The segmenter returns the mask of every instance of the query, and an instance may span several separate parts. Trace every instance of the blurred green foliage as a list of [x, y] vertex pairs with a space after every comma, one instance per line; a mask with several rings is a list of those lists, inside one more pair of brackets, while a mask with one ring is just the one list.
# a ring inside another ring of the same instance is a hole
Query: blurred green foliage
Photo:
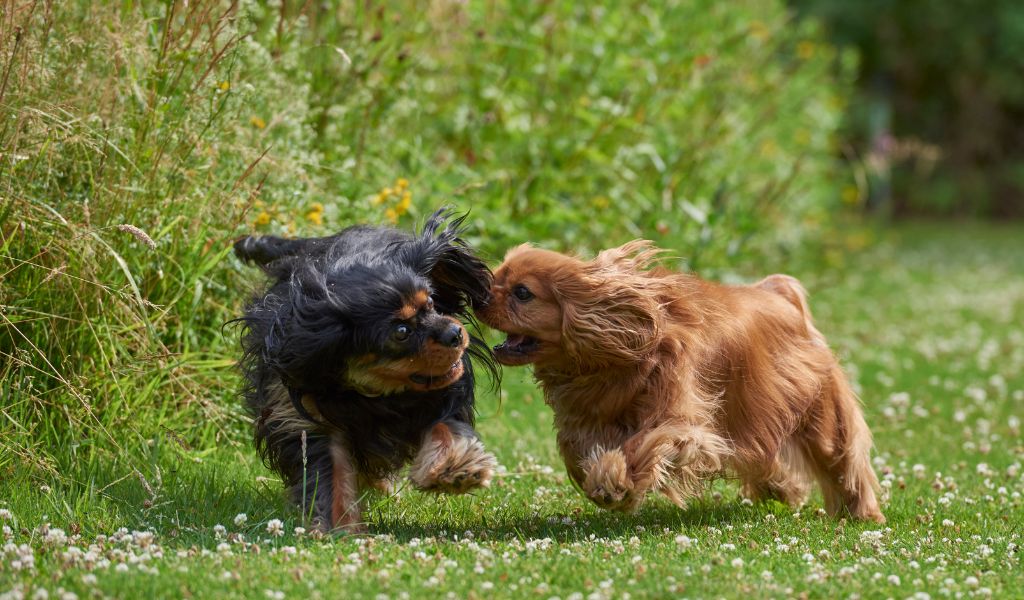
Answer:
[[[893, 166], [891, 208], [896, 214], [919, 213], [989, 216], [1024, 216], [1024, 104], [1024, 4], [1014, 0], [950, 0], [941, 2], [876, 0], [792, 0], [792, 4], [825, 21], [836, 44], [856, 48], [860, 56], [859, 97], [852, 102], [850, 129], [865, 153], [884, 154], [884, 160]], [[879, 120], [891, 122], [880, 126]]]
[[724, 267], [760, 253], [797, 248], [826, 224], [846, 175], [836, 163], [834, 135], [841, 118], [847, 68], [811, 21], [795, 20], [780, 1], [624, 3], [388, 2], [7, 2], [0, 24], [0, 56], [4, 57], [0, 98], [0, 395], [0, 471], [22, 463], [53, 471], [68, 452], [115, 459], [160, 431], [201, 447], [244, 440], [245, 421], [233, 402], [235, 340], [221, 325], [238, 312], [252, 276], [230, 257], [230, 241], [243, 234], [323, 235], [360, 221], [410, 226], [442, 203], [471, 210], [471, 240], [494, 262], [509, 245], [526, 241], [586, 253], [637, 237], [653, 238], [704, 271]]

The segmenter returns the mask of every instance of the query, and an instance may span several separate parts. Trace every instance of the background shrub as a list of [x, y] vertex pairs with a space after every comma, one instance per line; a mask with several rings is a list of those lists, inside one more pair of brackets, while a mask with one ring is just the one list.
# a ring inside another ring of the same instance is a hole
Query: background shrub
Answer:
[[873, 168], [880, 162], [892, 167], [890, 191], [886, 173], [874, 195], [883, 208], [897, 215], [915, 214], [1024, 217], [1024, 137], [1020, 133], [1024, 117], [1024, 10], [1015, 0], [992, 0], [981, 4], [968, 0], [953, 0], [931, 3], [878, 0], [792, 0], [793, 5], [824, 20], [835, 43], [856, 50], [861, 57], [857, 87], [848, 124], [849, 136]]
[[833, 137], [843, 105], [845, 67], [811, 21], [795, 20], [778, 1], [630, 3], [602, 6], [570, 2], [282, 2], [7, 3], [0, 27], [0, 54], [5, 58], [0, 93], [0, 306], [0, 472], [23, 466], [56, 473], [66, 461], [119, 461], [158, 436], [201, 447], [246, 441], [234, 398], [234, 338], [220, 326], [240, 309], [249, 278], [229, 254], [231, 239], [250, 232], [302, 235], [326, 234], [355, 222], [395, 223], [407, 227], [442, 203], [472, 210], [472, 241], [493, 261], [510, 245], [524, 241], [586, 253], [636, 237], [650, 237], [705, 271], [734, 265], [755, 254], [796, 248], [825, 223], [845, 175], [835, 165]]

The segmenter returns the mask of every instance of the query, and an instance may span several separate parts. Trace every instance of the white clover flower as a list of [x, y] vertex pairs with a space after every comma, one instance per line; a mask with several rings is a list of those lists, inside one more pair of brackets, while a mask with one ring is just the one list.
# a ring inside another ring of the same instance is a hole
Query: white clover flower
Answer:
[[222, 538], [226, 533], [226, 527], [220, 524], [216, 524], [213, 528], [214, 534], [217, 539]]
[[679, 535], [675, 537], [675, 542], [678, 547], [685, 550], [691, 548], [697, 541], [685, 535]]
[[135, 531], [133, 534], [133, 540], [135, 544], [141, 548], [148, 548], [153, 542], [155, 538], [155, 534], [150, 531]]
[[969, 587], [974, 588], [978, 587], [979, 583], [980, 583], [977, 577], [973, 576], [969, 576], [964, 580], [964, 584]]
[[13, 520], [13, 515], [9, 509], [3, 508], [0, 511], [0, 520]]
[[742, 558], [738, 557], [734, 558], [731, 562], [732, 567], [737, 568], [741, 568], [744, 566], [744, 562]]
[[284, 535], [283, 524], [281, 520], [277, 519], [273, 519], [268, 522], [266, 528], [267, 533], [277, 537]]
[[49, 528], [44, 535], [44, 542], [53, 546], [64, 546], [67, 542], [67, 538], [66, 534], [62, 529], [56, 528]]
[[894, 574], [887, 577], [887, 581], [889, 584], [899, 586], [901, 582], [900, 577]]
[[247, 521], [247, 515], [244, 513], [240, 513], [235, 516], [233, 521], [236, 527], [240, 527], [245, 525]]

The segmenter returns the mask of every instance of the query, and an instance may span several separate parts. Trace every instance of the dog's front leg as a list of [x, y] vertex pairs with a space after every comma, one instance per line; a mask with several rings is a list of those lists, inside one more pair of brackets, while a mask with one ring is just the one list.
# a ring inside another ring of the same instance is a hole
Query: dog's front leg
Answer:
[[582, 485], [583, 491], [594, 503], [603, 508], [629, 512], [636, 508], [646, 492], [644, 489], [638, 489], [633, 480], [626, 456], [621, 448], [606, 450], [597, 445], [582, 462], [580, 466], [584, 474]]
[[487, 452], [472, 427], [466, 423], [454, 420], [437, 422], [426, 434], [422, 445], [411, 466], [410, 479], [417, 488], [425, 491], [458, 494], [465, 493], [475, 488], [489, 486], [497, 462], [493, 454]]
[[704, 480], [720, 471], [729, 450], [728, 443], [720, 436], [706, 428], [681, 420], [669, 420], [649, 430], [633, 436], [622, 446], [634, 484], [638, 489], [662, 491], [678, 505], [682, 505], [686, 498], [699, 492]]
[[293, 493], [296, 503], [303, 507], [311, 521], [311, 525], [322, 532], [339, 531], [357, 534], [366, 530], [361, 518], [357, 470], [345, 440], [338, 432], [323, 436], [310, 436], [307, 451], [308, 457], [307, 466], [294, 476]]
[[727, 442], [719, 436], [703, 428], [681, 421], [672, 420], [630, 436], [621, 447], [608, 450], [599, 447], [595, 448], [581, 466], [585, 474], [583, 489], [589, 498], [604, 508], [629, 512], [636, 509], [649, 491], [661, 490], [676, 503], [682, 505], [686, 497], [696, 493], [703, 479], [719, 471], [728, 450]]

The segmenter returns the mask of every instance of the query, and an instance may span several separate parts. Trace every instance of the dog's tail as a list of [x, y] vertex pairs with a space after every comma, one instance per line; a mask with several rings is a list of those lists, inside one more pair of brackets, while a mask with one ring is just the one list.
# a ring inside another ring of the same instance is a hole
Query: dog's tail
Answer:
[[813, 322], [813, 318], [807, 300], [807, 293], [800, 281], [791, 276], [780, 274], [773, 274], [758, 282], [755, 287], [769, 291], [781, 296], [796, 308], [802, 316], [809, 337], [821, 345], [827, 345], [825, 338], [815, 326]]
[[297, 254], [301, 252], [306, 240], [289, 239], [273, 236], [246, 236], [234, 242], [234, 251], [236, 256], [244, 261], [260, 266], [266, 265], [280, 258]]

